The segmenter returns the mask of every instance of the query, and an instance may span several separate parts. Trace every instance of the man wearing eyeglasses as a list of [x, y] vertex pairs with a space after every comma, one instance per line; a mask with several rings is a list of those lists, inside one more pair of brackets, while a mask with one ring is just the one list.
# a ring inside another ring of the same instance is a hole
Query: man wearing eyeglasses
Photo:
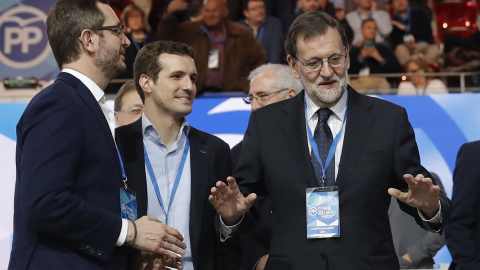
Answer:
[[122, 86], [117, 93], [114, 102], [115, 120], [117, 128], [118, 127], [132, 123], [139, 119], [142, 115], [144, 108], [143, 102], [142, 101], [136, 90], [135, 81], [129, 81], [122, 85]]
[[209, 198], [221, 217], [221, 232], [224, 237], [233, 236], [252, 226], [258, 215], [250, 208], [257, 195], [269, 196], [272, 202], [272, 229], [269, 256], [264, 269], [318, 270], [345, 269], [365, 270], [369, 269], [398, 270], [399, 264], [394, 249], [388, 217], [388, 209], [391, 196], [396, 197], [402, 210], [413, 216], [421, 227], [434, 231], [441, 230], [444, 219], [448, 219], [450, 211], [450, 201], [432, 180], [429, 172], [421, 166], [413, 129], [410, 124], [405, 109], [377, 98], [361, 95], [348, 85], [349, 48], [346, 36], [338, 22], [324, 13], [314, 12], [300, 15], [290, 27], [285, 48], [292, 73], [302, 82], [304, 91], [295, 97], [283, 102], [276, 103], [252, 113], [243, 142], [243, 148], [233, 176], [227, 178], [228, 184], [218, 181]]
[[[129, 245], [142, 250], [172, 254], [157, 231], [163, 225], [154, 218], [147, 217], [134, 221], [134, 205], [123, 197], [135, 201], [128, 193], [121, 193], [128, 184], [127, 178], [122, 180], [121, 164], [113, 138], [114, 119], [105, 102], [104, 90], [112, 78], [125, 70], [124, 49], [131, 44], [123, 32], [123, 28], [107, 0], [60, 0], [53, 7], [46, 21], [49, 42], [58, 65], [62, 70], [53, 84], [44, 89], [34, 97], [25, 110], [17, 126], [17, 139], [16, 162], [17, 175], [14, 202], [14, 234], [9, 269], [126, 269], [128, 249], [122, 246]], [[180, 248], [172, 249], [181, 255], [184, 245], [181, 241], [181, 236], [176, 229], [173, 233], [179, 238], [174, 243]], [[128, 206], [131, 211], [122, 219], [122, 212]]]

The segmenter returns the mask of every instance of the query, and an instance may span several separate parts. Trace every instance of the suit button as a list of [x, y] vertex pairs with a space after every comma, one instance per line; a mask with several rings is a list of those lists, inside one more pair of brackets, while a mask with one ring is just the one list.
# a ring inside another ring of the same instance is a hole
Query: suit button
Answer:
[[97, 250], [96, 255], [100, 256], [102, 253], [102, 251], [101, 250]]
[[86, 247], [85, 245], [85, 250], [88, 251], [90, 251], [91, 248], [88, 244]]
[[90, 253], [95, 254], [96, 252], [96, 250], [93, 246], [90, 250]]
[[322, 259], [326, 259], [327, 258], [327, 254], [325, 252], [321, 252], [320, 257]]

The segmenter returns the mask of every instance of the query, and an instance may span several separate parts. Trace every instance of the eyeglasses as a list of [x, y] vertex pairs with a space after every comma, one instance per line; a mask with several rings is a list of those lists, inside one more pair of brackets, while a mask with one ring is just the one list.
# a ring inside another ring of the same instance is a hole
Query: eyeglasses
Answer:
[[321, 70], [324, 62], [328, 62], [328, 63], [332, 69], [333, 68], [339, 67], [345, 64], [346, 62], [346, 55], [332, 55], [326, 60], [318, 59], [314, 59], [309, 61], [305, 63], [298, 59], [298, 60], [304, 67], [307, 71], [311, 71], [312, 72]]
[[99, 30], [107, 30], [111, 31], [114, 35], [119, 36], [123, 34], [124, 34], [124, 25], [114, 25], [110, 26], [105, 26], [93, 28], [89, 28], [89, 29], [94, 31]]
[[141, 115], [143, 113], [144, 109], [143, 107], [134, 106], [126, 109], [119, 110], [118, 112], [124, 112], [131, 115]]
[[263, 102], [267, 101], [269, 96], [273, 94], [281, 92], [290, 89], [288, 88], [284, 88], [279, 90], [267, 93], [260, 93], [253, 95], [248, 95], [248, 96], [243, 98], [243, 101], [247, 104], [251, 104], [253, 101], [254, 98], [257, 102]]

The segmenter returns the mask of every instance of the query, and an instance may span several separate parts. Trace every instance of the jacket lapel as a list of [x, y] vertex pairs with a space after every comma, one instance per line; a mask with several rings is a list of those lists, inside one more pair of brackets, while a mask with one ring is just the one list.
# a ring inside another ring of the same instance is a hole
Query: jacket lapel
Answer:
[[348, 109], [347, 120], [345, 128], [345, 134], [341, 158], [339, 165], [338, 175], [336, 179], [336, 183], [339, 187], [339, 191], [344, 187], [357, 163], [364, 146], [367, 138], [375, 120], [371, 115], [370, 109], [372, 108], [372, 104], [362, 95], [358, 93], [349, 86], [348, 89], [349, 96], [348, 103]]
[[317, 186], [313, 168], [311, 162], [310, 155], [308, 151], [305, 116], [304, 109], [304, 90], [300, 94], [293, 98], [294, 100], [282, 109], [285, 114], [284, 118], [281, 118], [279, 122], [285, 138], [286, 143], [294, 159], [298, 169], [301, 173], [308, 185], [308, 186], [313, 187]]

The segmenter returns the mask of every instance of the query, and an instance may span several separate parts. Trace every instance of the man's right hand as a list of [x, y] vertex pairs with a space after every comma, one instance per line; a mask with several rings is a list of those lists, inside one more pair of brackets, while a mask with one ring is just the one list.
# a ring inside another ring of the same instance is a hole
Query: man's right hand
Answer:
[[256, 194], [252, 193], [245, 197], [243, 196], [238, 187], [234, 178], [230, 176], [227, 178], [228, 186], [224, 182], [218, 181], [215, 187], [212, 187], [211, 191], [212, 195], [208, 198], [218, 213], [222, 218], [226, 226], [236, 225], [240, 220], [243, 215], [249, 210], [253, 203], [256, 198]]
[[134, 230], [133, 225], [129, 224], [125, 243], [130, 243], [133, 248], [143, 251], [159, 254], [177, 261], [182, 259], [177, 255], [184, 255], [185, 251], [186, 245], [183, 241], [184, 239], [180, 232], [160, 222], [157, 218], [149, 216], [145, 216], [135, 221], [137, 229], [137, 234], [134, 241]]

